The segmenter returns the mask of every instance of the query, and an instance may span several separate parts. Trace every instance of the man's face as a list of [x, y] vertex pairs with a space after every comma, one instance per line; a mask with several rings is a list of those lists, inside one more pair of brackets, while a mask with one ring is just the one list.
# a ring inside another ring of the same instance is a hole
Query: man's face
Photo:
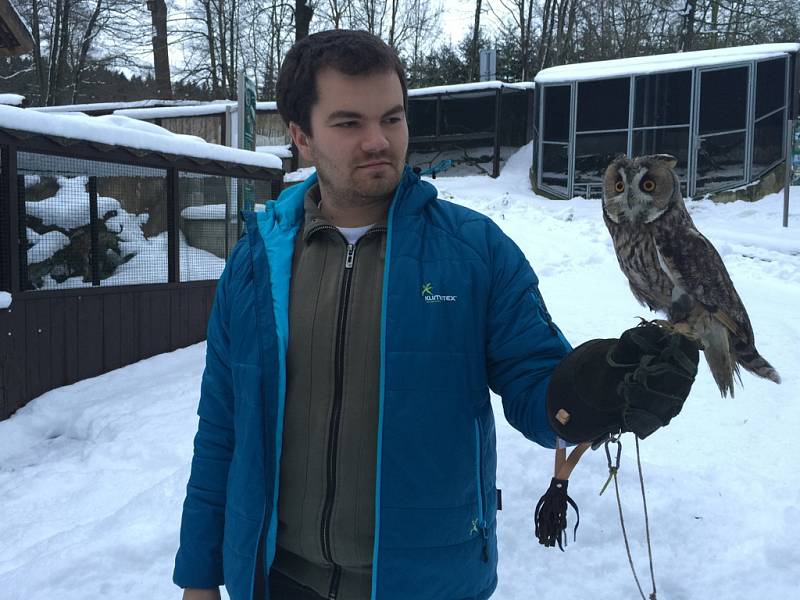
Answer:
[[311, 110], [311, 136], [304, 132], [293, 122], [289, 126], [295, 143], [302, 155], [316, 167], [323, 198], [355, 207], [391, 199], [402, 175], [408, 143], [408, 131], [403, 104], [403, 93], [398, 76], [393, 70], [365, 75], [350, 76], [328, 67], [317, 74], [316, 84], [318, 100]]

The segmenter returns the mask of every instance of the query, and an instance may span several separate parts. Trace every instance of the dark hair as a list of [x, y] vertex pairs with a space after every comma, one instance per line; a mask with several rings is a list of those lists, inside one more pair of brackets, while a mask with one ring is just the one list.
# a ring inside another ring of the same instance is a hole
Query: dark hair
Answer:
[[347, 75], [366, 75], [387, 71], [395, 71], [399, 78], [403, 93], [403, 106], [407, 107], [407, 88], [403, 66], [395, 50], [377, 37], [365, 31], [347, 30], [329, 30], [310, 35], [295, 43], [287, 54], [281, 67], [277, 83], [277, 108], [287, 126], [290, 121], [296, 122], [306, 134], [311, 135], [310, 111], [319, 98], [316, 83], [317, 73], [325, 68], [332, 68]]

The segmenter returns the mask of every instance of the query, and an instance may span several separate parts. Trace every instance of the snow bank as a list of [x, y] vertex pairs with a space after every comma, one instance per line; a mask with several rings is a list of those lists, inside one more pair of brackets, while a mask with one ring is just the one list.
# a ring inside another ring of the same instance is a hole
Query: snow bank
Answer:
[[[682, 413], [667, 427], [640, 443], [659, 597], [678, 600], [714, 598], [730, 600], [797, 598], [797, 566], [800, 562], [800, 475], [794, 441], [800, 428], [800, 382], [796, 354], [800, 330], [796, 312], [800, 302], [800, 188], [793, 188], [789, 230], [781, 228], [782, 198], [777, 194], [757, 203], [689, 203], [697, 226], [715, 243], [750, 314], [759, 348], [785, 378], [780, 387], [744, 372], [735, 398], [722, 400], [704, 363]], [[200, 344], [44, 394], [0, 426], [0, 590], [12, 590], [2, 598], [78, 600], [112, 597], [122, 599], [179, 598], [180, 592], [170, 580], [197, 419], [196, 411], [206, 348]], [[541, 289], [554, 320], [574, 345], [595, 337], [615, 337], [642, 317], [655, 316], [634, 300], [621, 273], [596, 200], [551, 201], [531, 194], [527, 173], [531, 155], [528, 147], [511, 157], [498, 180], [483, 176], [436, 179], [441, 196], [487, 214], [518, 243], [539, 276]], [[603, 450], [587, 453], [570, 479], [570, 494], [581, 508], [581, 525], [565, 553], [539, 546], [533, 535], [533, 508], [551, 479], [553, 455], [525, 439], [505, 421], [499, 398], [492, 396], [497, 421], [498, 485], [503, 491], [504, 508], [498, 515], [499, 585], [491, 600], [530, 600], [542, 598], [638, 598], [628, 565], [613, 492], [597, 495], [608, 474]], [[633, 440], [624, 435], [619, 483], [632, 554], [643, 584], [648, 580], [646, 543]]]

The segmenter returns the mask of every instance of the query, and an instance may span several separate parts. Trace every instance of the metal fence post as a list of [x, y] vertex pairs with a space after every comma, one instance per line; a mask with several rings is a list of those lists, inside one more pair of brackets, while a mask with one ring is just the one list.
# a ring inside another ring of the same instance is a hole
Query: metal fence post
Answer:
[[495, 95], [494, 128], [493, 153], [493, 160], [492, 177], [497, 178], [500, 173], [500, 168], [499, 164], [500, 160], [500, 124], [501, 112], [502, 88], [497, 88]]
[[168, 242], [168, 281], [171, 283], [177, 283], [181, 281], [180, 268], [179, 203], [179, 175], [178, 168], [167, 168], [167, 220]]
[[89, 176], [87, 185], [89, 196], [90, 226], [90, 263], [92, 286], [100, 286], [100, 274], [99, 269], [100, 263], [99, 240], [98, 196], [97, 181], [96, 176]]
[[788, 119], [786, 140], [787, 138], [786, 149], [785, 174], [783, 217], [782, 223], [783, 227], [788, 227], [790, 192], [793, 175], [793, 166], [792, 162], [793, 152], [794, 130], [794, 119]]

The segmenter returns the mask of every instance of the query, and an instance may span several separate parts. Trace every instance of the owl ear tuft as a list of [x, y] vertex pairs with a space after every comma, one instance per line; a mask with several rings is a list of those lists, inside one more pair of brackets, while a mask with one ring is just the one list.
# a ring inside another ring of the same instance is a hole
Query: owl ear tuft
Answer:
[[671, 155], [667, 154], [657, 154], [647, 157], [651, 160], [665, 163], [668, 168], [674, 169], [677, 164], [677, 158]]

